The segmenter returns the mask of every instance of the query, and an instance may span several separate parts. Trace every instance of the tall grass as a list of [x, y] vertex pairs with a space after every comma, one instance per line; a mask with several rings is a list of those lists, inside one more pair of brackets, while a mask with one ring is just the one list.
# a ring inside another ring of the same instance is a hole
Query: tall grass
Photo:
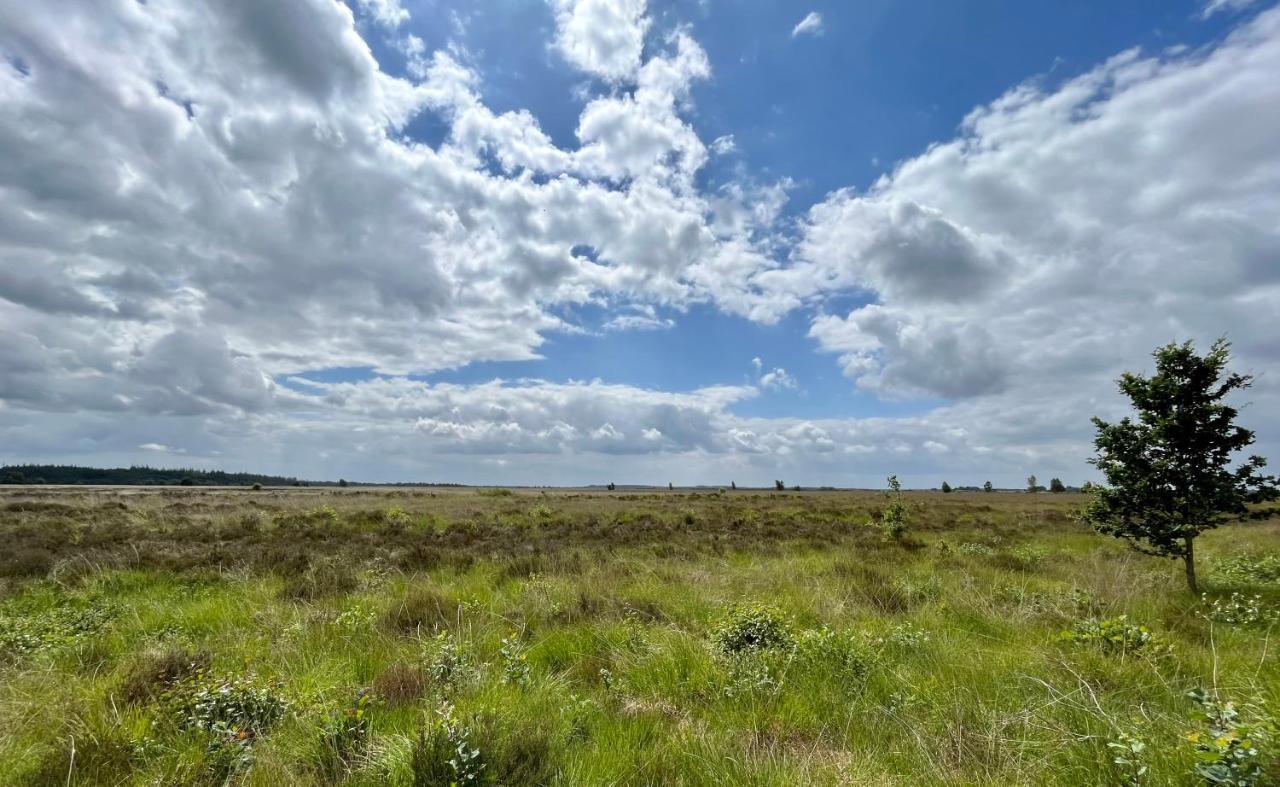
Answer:
[[[0, 599], [0, 784], [420, 785], [456, 782], [486, 784], [1117, 784], [1130, 777], [1112, 744], [1138, 738], [1147, 784], [1198, 784], [1193, 733], [1204, 729], [1204, 714], [1186, 692], [1203, 687], [1236, 702], [1254, 723], [1280, 700], [1273, 617], [1238, 625], [1210, 619], [1207, 602], [1186, 595], [1173, 563], [1137, 555], [1074, 524], [1071, 495], [910, 494], [912, 543], [885, 542], [876, 526], [883, 497], [858, 493], [600, 494], [372, 493], [368, 490], [247, 493], [193, 490], [180, 493], [59, 492], [56, 497], [8, 493], [0, 501], [0, 530], [14, 550], [43, 550], [47, 566], [8, 572]], [[1258, 596], [1263, 611], [1280, 607], [1280, 588], [1269, 563], [1280, 545], [1280, 523], [1273, 519], [1207, 534], [1205, 565], [1211, 597]], [[1152, 633], [1151, 647], [1114, 648], [1062, 633], [1120, 618]], [[1274, 781], [1280, 741], [1270, 740], [1260, 756]]]

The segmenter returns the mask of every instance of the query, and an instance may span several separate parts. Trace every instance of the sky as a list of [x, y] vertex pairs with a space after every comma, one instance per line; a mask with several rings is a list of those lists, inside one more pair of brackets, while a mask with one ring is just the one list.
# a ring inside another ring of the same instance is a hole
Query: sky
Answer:
[[1150, 372], [1154, 348], [1172, 341], [1230, 339], [1236, 368], [1257, 378], [1237, 403], [1262, 455], [1280, 456], [1280, 7], [1260, 0], [1062, 2], [631, 0], [102, 0], [42, 4], [0, 0], [0, 461], [217, 468], [325, 479], [548, 485], [605, 483], [881, 486], [891, 472], [913, 487], [1093, 480], [1091, 418], [1126, 414], [1114, 380], [1124, 371]]

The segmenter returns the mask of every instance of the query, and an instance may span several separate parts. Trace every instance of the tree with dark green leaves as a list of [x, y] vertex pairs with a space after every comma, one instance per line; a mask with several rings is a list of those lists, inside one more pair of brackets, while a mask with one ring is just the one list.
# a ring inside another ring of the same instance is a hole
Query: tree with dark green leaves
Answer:
[[993, 492], [994, 488], [992, 482], [989, 480], [984, 483], [983, 488], [983, 492]]
[[1261, 474], [1267, 462], [1260, 456], [1251, 456], [1235, 469], [1236, 454], [1254, 442], [1254, 432], [1234, 424], [1238, 411], [1224, 402], [1231, 393], [1251, 387], [1252, 376], [1228, 372], [1229, 342], [1219, 338], [1205, 355], [1198, 355], [1191, 341], [1166, 345], [1155, 350], [1156, 372], [1150, 377], [1125, 372], [1118, 385], [1137, 412], [1137, 420], [1127, 417], [1113, 424], [1094, 417], [1096, 456], [1090, 460], [1106, 477], [1106, 485], [1097, 489], [1083, 515], [1099, 532], [1121, 538], [1146, 554], [1183, 559], [1188, 587], [1198, 595], [1193, 541], [1200, 533], [1246, 516], [1249, 505], [1280, 497], [1275, 477]]
[[941, 487], [941, 491], [944, 493], [948, 493], [952, 492], [952, 488], [947, 481], [943, 481]]
[[1052, 493], [1062, 493], [1066, 491], [1066, 487], [1060, 479], [1055, 477], [1051, 479], [1049, 486], [1049, 491]]
[[782, 480], [775, 480], [775, 489], [778, 491], [785, 491], [785, 485]]
[[1038, 485], [1037, 477], [1033, 474], [1027, 478], [1027, 492], [1034, 493], [1042, 490], [1044, 488]]

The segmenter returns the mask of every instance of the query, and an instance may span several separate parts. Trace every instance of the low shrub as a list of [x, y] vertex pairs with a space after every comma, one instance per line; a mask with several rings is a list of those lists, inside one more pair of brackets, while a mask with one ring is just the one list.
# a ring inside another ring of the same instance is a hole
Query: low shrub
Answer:
[[930, 633], [909, 623], [902, 623], [894, 626], [876, 639], [876, 644], [883, 648], [891, 649], [903, 652], [910, 652], [918, 650], [931, 641]]
[[968, 556], [988, 558], [995, 555], [995, 550], [991, 547], [985, 544], [973, 542], [963, 542], [956, 549], [957, 553]]
[[177, 681], [162, 693], [161, 700], [168, 708], [179, 729], [196, 729], [208, 731], [220, 738], [235, 741], [247, 741], [256, 738], [282, 718], [291, 706], [280, 694], [281, 685], [265, 683], [253, 675], [229, 678], [216, 678], [202, 671], [198, 671]]
[[1247, 585], [1258, 584], [1280, 584], [1280, 555], [1274, 552], [1261, 555], [1240, 554], [1212, 562], [1212, 574], [1215, 579], [1225, 584]]
[[363, 690], [356, 694], [349, 705], [329, 718], [321, 734], [318, 763], [321, 772], [329, 783], [337, 782], [349, 767], [351, 761], [367, 742], [369, 730], [369, 713], [376, 701], [371, 693]]
[[1121, 731], [1114, 740], [1108, 742], [1107, 745], [1114, 753], [1112, 761], [1119, 773], [1119, 783], [1125, 787], [1143, 787], [1146, 783], [1146, 775], [1148, 771], [1144, 753], [1146, 749], [1146, 743], [1130, 733]]
[[435, 787], [447, 785], [462, 787], [481, 784], [486, 766], [483, 753], [475, 743], [476, 735], [471, 726], [458, 720], [452, 705], [446, 702], [437, 710], [436, 715], [418, 735], [410, 754], [410, 765], [413, 787]]
[[1105, 619], [1092, 618], [1078, 622], [1071, 630], [1060, 633], [1060, 639], [1078, 645], [1093, 646], [1107, 653], [1122, 655], [1153, 649], [1159, 644], [1156, 637], [1146, 626], [1129, 622], [1126, 614], [1115, 618]]
[[794, 643], [788, 621], [775, 609], [761, 604], [751, 604], [732, 607], [715, 626], [712, 636], [715, 646], [722, 654], [729, 655], [758, 650], [788, 648]]
[[523, 687], [527, 685], [531, 676], [527, 648], [513, 635], [502, 640], [499, 655], [502, 668], [502, 683]]
[[1209, 785], [1229, 785], [1233, 787], [1248, 787], [1269, 783], [1264, 768], [1269, 756], [1266, 747], [1277, 739], [1277, 727], [1275, 721], [1259, 708], [1252, 708], [1248, 718], [1231, 702], [1222, 700], [1215, 694], [1197, 688], [1186, 695], [1201, 707], [1204, 718], [1204, 729], [1195, 731], [1186, 737], [1195, 745], [1197, 760], [1194, 772]]
[[1232, 592], [1229, 598], [1210, 599], [1207, 593], [1202, 595], [1203, 609], [1197, 613], [1206, 620], [1230, 625], [1243, 626], [1266, 625], [1280, 620], [1280, 610], [1269, 604], [1259, 595], [1247, 596], [1238, 592]]
[[426, 669], [427, 677], [436, 685], [446, 691], [464, 688], [478, 678], [478, 670], [458, 639], [442, 632], [434, 639], [427, 658]]
[[57, 602], [55, 606], [36, 609], [9, 608], [0, 610], [0, 660], [18, 658], [41, 651], [56, 650], [72, 646], [88, 635], [96, 634], [107, 626], [116, 615], [116, 608], [107, 604], [72, 600]]

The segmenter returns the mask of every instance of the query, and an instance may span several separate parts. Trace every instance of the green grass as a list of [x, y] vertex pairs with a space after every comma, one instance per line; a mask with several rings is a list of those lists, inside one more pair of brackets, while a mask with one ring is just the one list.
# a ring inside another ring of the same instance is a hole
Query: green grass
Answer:
[[[0, 534], [7, 546], [0, 589], [0, 784], [436, 785], [461, 746], [483, 784], [1119, 784], [1124, 777], [1111, 744], [1127, 734], [1142, 739], [1147, 784], [1199, 784], [1192, 734], [1206, 725], [1188, 690], [1208, 687], [1256, 717], [1280, 703], [1275, 618], [1242, 624], [1206, 620], [1207, 605], [1187, 594], [1176, 563], [1142, 556], [1080, 527], [1069, 515], [1083, 500], [1071, 495], [909, 494], [912, 526], [902, 543], [887, 543], [871, 523], [885, 499], [871, 493], [552, 493], [190, 490], [157, 492], [25, 489], [0, 496]], [[1275, 518], [1209, 532], [1200, 549], [1205, 585], [1215, 599], [1258, 595], [1262, 617], [1280, 607], [1280, 523]], [[1114, 648], [1062, 637], [1080, 623], [1123, 616], [1154, 636], [1140, 648]], [[758, 649], [753, 636], [719, 637], [737, 610], [757, 609], [779, 633]], [[1272, 739], [1260, 752], [1274, 784], [1280, 741]]]

